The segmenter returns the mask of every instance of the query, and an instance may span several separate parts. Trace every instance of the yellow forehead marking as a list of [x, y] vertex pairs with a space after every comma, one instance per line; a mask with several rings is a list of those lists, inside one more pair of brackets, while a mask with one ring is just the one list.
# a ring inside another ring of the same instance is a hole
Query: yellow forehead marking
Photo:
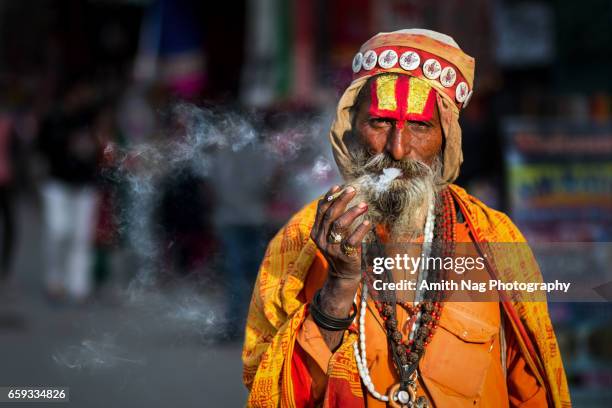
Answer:
[[382, 110], [386, 110], [395, 111], [397, 108], [397, 104], [395, 92], [397, 79], [398, 77], [395, 75], [383, 75], [376, 78], [376, 93], [378, 101], [378, 109]]
[[418, 78], [414, 77], [410, 77], [409, 82], [409, 87], [407, 109], [407, 114], [421, 114], [424, 110], [429, 93], [432, 87], [424, 81]]

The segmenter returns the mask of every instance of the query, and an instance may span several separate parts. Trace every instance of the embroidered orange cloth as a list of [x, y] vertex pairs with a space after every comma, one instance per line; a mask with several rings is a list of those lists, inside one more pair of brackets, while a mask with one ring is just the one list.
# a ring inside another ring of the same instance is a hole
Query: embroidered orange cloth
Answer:
[[[306, 384], [294, 382], [294, 352], [306, 367], [310, 361], [297, 340], [307, 318], [307, 301], [324, 282], [325, 275], [310, 272], [326, 269], [326, 262], [309, 237], [316, 209], [316, 200], [297, 213], [271, 242], [262, 263], [254, 290], [248, 317], [243, 350], [243, 380], [249, 391], [248, 406], [261, 407], [297, 407], [295, 398]], [[500, 304], [508, 335], [507, 369], [509, 394], [520, 396], [508, 403], [515, 405], [529, 399], [530, 395], [521, 395], [521, 390], [527, 389], [527, 393], [544, 388], [549, 406], [560, 407], [571, 406], [563, 365], [545, 302], [515, 302], [505, 299]], [[443, 316], [447, 316], [444, 327], [438, 329], [419, 367], [423, 373], [429, 373], [431, 382], [424, 376], [425, 386], [434, 405], [439, 397], [438, 392], [449, 398], [454, 392], [462, 397], [455, 400], [453, 406], [464, 406], [460, 402], [478, 394], [485, 379], [467, 375], [473, 369], [481, 368], [487, 363], [479, 360], [481, 353], [469, 362], [473, 367], [465, 367], [466, 373], [436, 369], [436, 365], [443, 365], [452, 362], [454, 350], [447, 347], [442, 355], [432, 352], [437, 342], [444, 342], [464, 328], [471, 340], [494, 349], [490, 355], [497, 354], [495, 318], [500, 316], [489, 307], [488, 313], [476, 313], [481, 321], [468, 326], [470, 310], [462, 310], [461, 304], [447, 303]], [[355, 333], [346, 332], [341, 345], [327, 361], [327, 385], [314, 384], [324, 388], [322, 406], [327, 407], [362, 407], [371, 402], [364, 395], [353, 353], [353, 344], [357, 338]], [[489, 208], [455, 185], [450, 185], [453, 196], [465, 216], [470, 233], [476, 243], [489, 242], [524, 242], [522, 235], [505, 215]], [[494, 253], [495, 263], [490, 273], [502, 280], [541, 281], [541, 275], [531, 253], [525, 245], [525, 250], [518, 248], [512, 256]], [[513, 371], [526, 373], [518, 375], [520, 379], [534, 378], [538, 383], [524, 387], [513, 382]], [[455, 390], [448, 373], [460, 376], [461, 390]], [[453, 315], [463, 315], [463, 319], [447, 319]], [[378, 355], [374, 347], [368, 353], [374, 357]], [[316, 368], [311, 362], [308, 370]], [[488, 323], [495, 328], [486, 329]], [[528, 403], [523, 406], [539, 406]]]

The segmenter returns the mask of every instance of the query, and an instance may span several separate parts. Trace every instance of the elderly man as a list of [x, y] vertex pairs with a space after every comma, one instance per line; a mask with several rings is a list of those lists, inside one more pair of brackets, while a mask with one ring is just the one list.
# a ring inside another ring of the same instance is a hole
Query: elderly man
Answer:
[[[354, 80], [340, 100], [330, 135], [334, 156], [347, 185], [333, 187], [319, 200], [312, 203], [295, 215], [270, 243], [260, 269], [249, 312], [243, 355], [245, 384], [250, 390], [248, 406], [327, 407], [446, 407], [571, 406], [565, 374], [545, 302], [520, 302], [502, 296], [499, 302], [444, 302], [435, 294], [418, 302], [414, 293], [409, 302], [376, 295], [367, 270], [362, 271], [362, 242], [419, 243], [425, 257], [433, 244], [468, 243], [481, 251], [484, 243], [525, 242], [521, 234], [506, 216], [489, 208], [454, 184], [462, 160], [459, 110], [466, 107], [472, 92], [474, 62], [450, 37], [432, 31], [415, 29], [378, 34], [364, 44], [353, 60]], [[505, 255], [486, 265], [489, 274], [504, 279], [500, 272], [536, 281], [542, 278], [528, 249], [504, 262]], [[397, 282], [400, 277], [395, 272], [386, 276]]]

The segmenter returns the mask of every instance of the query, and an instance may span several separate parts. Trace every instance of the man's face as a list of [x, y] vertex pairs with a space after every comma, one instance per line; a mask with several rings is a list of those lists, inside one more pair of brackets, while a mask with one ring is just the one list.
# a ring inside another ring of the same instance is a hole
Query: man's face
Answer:
[[[370, 82], [354, 111], [353, 134], [348, 141], [354, 163], [347, 169], [348, 180], [359, 191], [354, 200], [366, 202], [369, 208], [367, 217], [375, 223], [385, 223], [399, 234], [417, 231], [430, 201], [435, 198], [437, 186], [441, 184], [441, 165], [442, 131], [436, 104], [436, 93], [419, 81], [411, 82], [405, 77], [390, 85], [385, 79], [379, 83], [375, 77]], [[414, 92], [407, 96], [411, 84]], [[390, 81], [396, 81], [395, 76]]]
[[437, 108], [433, 108], [433, 114], [430, 120], [425, 121], [409, 120], [399, 120], [392, 117], [380, 115], [372, 112], [372, 96], [370, 92], [362, 101], [356, 112], [354, 127], [354, 133], [358, 142], [365, 146], [371, 155], [385, 153], [397, 161], [408, 159], [415, 160], [431, 166], [439, 154], [442, 146], [442, 130]]

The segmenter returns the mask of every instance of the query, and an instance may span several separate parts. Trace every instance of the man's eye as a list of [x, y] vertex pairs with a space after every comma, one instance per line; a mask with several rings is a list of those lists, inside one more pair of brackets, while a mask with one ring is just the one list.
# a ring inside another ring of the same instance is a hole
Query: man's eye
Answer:
[[372, 118], [370, 121], [371, 124], [375, 126], [388, 126], [393, 124], [393, 120], [392, 119], [384, 118]]
[[432, 125], [430, 123], [421, 121], [411, 121], [413, 122], [409, 122], [409, 126], [420, 129], [424, 130], [430, 128]]

